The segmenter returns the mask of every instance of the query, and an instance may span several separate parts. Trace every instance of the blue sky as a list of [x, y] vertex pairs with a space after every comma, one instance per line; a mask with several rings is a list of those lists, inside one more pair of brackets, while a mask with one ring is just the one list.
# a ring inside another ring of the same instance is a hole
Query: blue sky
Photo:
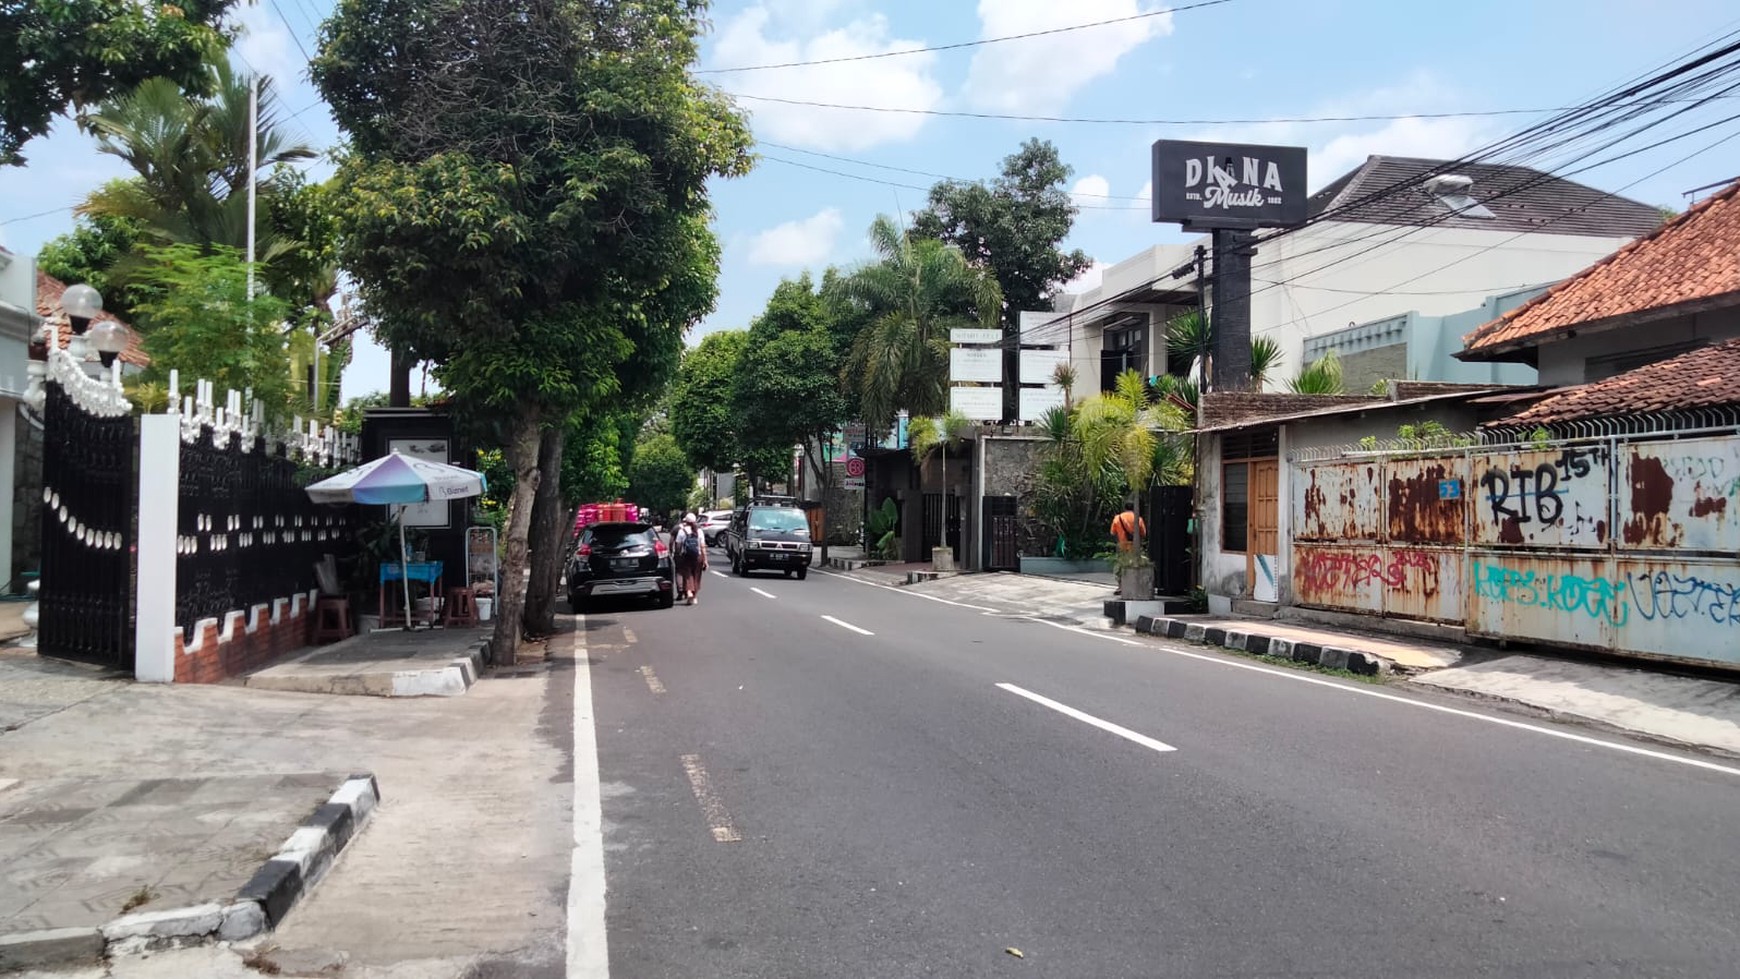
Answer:
[[[1417, 114], [1559, 107], [1586, 99], [1738, 26], [1732, 0], [1475, 0], [1433, 5], [1380, 0], [1231, 0], [1222, 4], [1083, 30], [955, 50], [800, 68], [708, 74], [721, 88], [739, 95], [896, 108], [1038, 116], [1203, 120], [1179, 125], [1108, 125], [956, 118], [822, 108], [744, 98], [764, 159], [749, 177], [717, 183], [714, 193], [724, 257], [717, 311], [689, 335], [748, 325], [780, 278], [866, 258], [865, 231], [875, 215], [919, 207], [933, 178], [901, 170], [974, 179], [994, 177], [1001, 159], [1030, 136], [1052, 140], [1072, 167], [1082, 209], [1069, 243], [1108, 265], [1152, 244], [1182, 240], [1174, 227], [1148, 223], [1145, 200], [1149, 144], [1158, 137], [1244, 139], [1310, 147], [1312, 185], [1324, 184], [1372, 154], [1454, 157], [1539, 119], [1534, 114], [1425, 118]], [[1163, 9], [1144, 0], [719, 0], [701, 68], [714, 69], [908, 50], [1119, 18]], [[0, 171], [0, 245], [28, 253], [72, 225], [71, 206], [124, 168], [63, 121], [52, 136], [27, 144], [28, 167]], [[237, 48], [243, 65], [273, 75], [291, 134], [322, 148], [340, 137], [305, 75], [306, 57], [332, 0], [272, 0], [238, 10], [247, 33]], [[1740, 140], [1668, 167], [1709, 140], [1694, 138], [1582, 174], [1576, 179], [1651, 203], [1682, 207], [1685, 190], [1740, 175]], [[344, 379], [346, 397], [385, 388], [386, 354], [365, 342]], [[1348, 122], [1211, 125], [1216, 120], [1372, 115], [1398, 118]], [[1740, 128], [1730, 122], [1705, 134], [1712, 139]], [[1718, 105], [1705, 122], [1740, 111]]]

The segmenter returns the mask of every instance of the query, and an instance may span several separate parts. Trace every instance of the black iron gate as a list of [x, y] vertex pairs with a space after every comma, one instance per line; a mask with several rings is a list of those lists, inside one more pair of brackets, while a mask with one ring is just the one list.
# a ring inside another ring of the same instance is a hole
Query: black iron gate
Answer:
[[133, 416], [103, 417], [86, 412], [57, 383], [45, 384], [41, 550], [38, 652], [127, 668], [133, 663], [132, 577], [137, 485], [135, 470], [136, 424]]
[[1192, 536], [1190, 531], [1193, 503], [1193, 488], [1188, 486], [1163, 486], [1152, 489], [1150, 501], [1150, 527], [1149, 554], [1155, 568], [1155, 583], [1158, 595], [1183, 596], [1190, 592], [1192, 577]]
[[1018, 499], [1011, 496], [992, 496], [984, 498], [982, 520], [984, 546], [981, 565], [988, 571], [1020, 571]]
[[954, 553], [955, 560], [959, 563], [961, 556], [961, 498], [957, 496], [932, 493], [926, 493], [923, 497], [923, 513], [922, 560], [928, 560], [934, 547], [948, 546]]

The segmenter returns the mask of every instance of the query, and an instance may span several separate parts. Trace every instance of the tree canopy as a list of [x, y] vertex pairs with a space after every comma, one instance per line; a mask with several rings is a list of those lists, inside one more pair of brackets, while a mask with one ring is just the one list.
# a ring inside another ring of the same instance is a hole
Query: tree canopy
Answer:
[[1062, 162], [1054, 144], [1033, 137], [1004, 159], [1000, 175], [991, 184], [945, 181], [931, 187], [928, 207], [914, 214], [912, 234], [942, 241], [957, 247], [970, 264], [990, 270], [1002, 293], [1001, 321], [1008, 330], [1016, 328], [1019, 312], [1046, 309], [1058, 287], [1076, 278], [1091, 265], [1091, 260], [1082, 250], [1064, 251], [1058, 246], [1070, 233], [1077, 210], [1064, 186], [1073, 170]]
[[181, 0], [177, 3], [144, 3], [133, 0], [12, 0], [0, 4], [0, 65], [7, 66], [0, 78], [0, 165], [23, 165], [23, 144], [48, 132], [55, 118], [125, 93], [148, 79], [160, 78], [192, 93], [208, 91], [212, 81], [206, 66], [223, 61], [230, 34], [221, 21], [235, 0]]
[[787, 450], [796, 443], [823, 447], [848, 419], [850, 407], [842, 391], [842, 358], [835, 341], [829, 304], [815, 290], [807, 273], [797, 280], [784, 280], [774, 292], [761, 316], [751, 326], [732, 394], [742, 442], [750, 447]]
[[517, 481], [505, 541], [497, 653], [511, 662], [518, 642], [525, 556], [544, 428], [670, 376], [685, 330], [713, 307], [720, 250], [709, 226], [708, 179], [746, 172], [750, 137], [745, 121], [726, 97], [691, 77], [705, 6], [688, 0], [604, 4], [581, 0], [501, 0], [487, 4], [442, 0], [340, 0], [323, 33], [311, 73], [351, 142], [337, 174], [341, 257], [391, 348], [427, 362], [463, 412], [495, 414], [505, 423], [504, 449]]
[[698, 346], [685, 353], [671, 389], [668, 415], [672, 433], [694, 468], [729, 473], [742, 461], [738, 436], [739, 424], [733, 397], [733, 383], [750, 335], [746, 330], [713, 332], [702, 338]]
[[628, 494], [634, 501], [658, 514], [671, 514], [685, 507], [695, 482], [695, 473], [675, 439], [668, 433], [659, 432], [645, 437], [636, 443], [628, 473]]

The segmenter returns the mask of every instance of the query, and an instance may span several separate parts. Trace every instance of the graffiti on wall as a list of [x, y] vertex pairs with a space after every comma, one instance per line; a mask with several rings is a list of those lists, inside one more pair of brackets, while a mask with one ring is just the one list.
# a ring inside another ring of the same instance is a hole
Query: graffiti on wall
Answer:
[[1733, 552], [1740, 549], [1740, 441], [1730, 438], [1635, 444], [1627, 447], [1619, 503], [1626, 508], [1620, 521], [1622, 548], [1678, 549]]
[[1429, 548], [1369, 546], [1350, 547], [1302, 544], [1293, 547], [1293, 598], [1300, 603], [1335, 609], [1449, 621], [1462, 618], [1461, 551]]
[[1609, 449], [1605, 444], [1507, 453], [1478, 460], [1480, 506], [1476, 508], [1475, 539], [1483, 544], [1603, 547], [1607, 543], [1610, 525], [1607, 516], [1609, 493]]

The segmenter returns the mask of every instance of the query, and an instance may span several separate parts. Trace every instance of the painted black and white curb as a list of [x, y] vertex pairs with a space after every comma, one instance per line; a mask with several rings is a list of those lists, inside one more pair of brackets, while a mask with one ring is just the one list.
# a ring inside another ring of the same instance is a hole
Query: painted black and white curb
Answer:
[[325, 803], [316, 809], [229, 902], [126, 914], [101, 927], [70, 928], [0, 936], [0, 972], [98, 959], [106, 955], [125, 955], [162, 948], [247, 940], [279, 925], [294, 904], [322, 878], [338, 855], [371, 816], [381, 799], [377, 781], [371, 773], [349, 776]]
[[1248, 629], [1230, 629], [1220, 625], [1212, 626], [1179, 618], [1145, 615], [1137, 617], [1134, 626], [1136, 632], [1227, 648], [1254, 654], [1280, 657], [1332, 669], [1343, 669], [1363, 675], [1389, 674], [1397, 671], [1396, 663], [1368, 651], [1294, 640], [1262, 631], [1260, 622], [1252, 622]]

